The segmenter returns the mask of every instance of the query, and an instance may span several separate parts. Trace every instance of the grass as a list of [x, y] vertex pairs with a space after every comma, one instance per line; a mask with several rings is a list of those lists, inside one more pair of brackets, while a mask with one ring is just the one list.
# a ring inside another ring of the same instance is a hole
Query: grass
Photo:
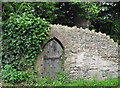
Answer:
[[72, 81], [68, 84], [64, 86], [118, 86], [120, 78], [115, 78], [113, 79], [109, 79], [100, 81], [96, 80], [89, 81], [81, 79], [74, 81]]
[[[67, 80], [71, 77], [68, 77], [64, 74], [66, 73], [60, 73], [59, 76], [59, 78], [58, 78], [53, 81], [49, 78], [45, 78], [37, 79], [33, 78], [36, 80], [34, 84], [32, 81], [32, 84], [27, 82], [27, 81], [20, 84], [23, 86], [53, 86], [51, 87], [56, 86], [60, 86], [58, 87], [62, 86], [63, 88], [63, 86], [68, 87], [73, 87], [71, 88], [76, 87], [82, 86], [83, 88], [85, 85], [85, 88], [88, 87], [92, 86], [97, 87], [104, 87], [102, 86], [107, 87], [111, 87], [111, 86], [116, 88], [117, 85], [117, 88], [120, 88], [120, 85], [117, 84], [120, 84], [120, 77], [112, 79], [108, 79], [100, 81], [97, 80], [95, 76], [92, 81], [88, 81], [87, 79], [79, 79], [75, 81]], [[12, 85], [14, 84], [9, 84], [9, 86], [21, 86], [16, 84]]]
[[[119, 78], [109, 79], [100, 81], [96, 80], [89, 81], [85, 79], [79, 79], [75, 81], [66, 81], [66, 84], [64, 81], [64, 83], [58, 80], [52, 81], [49, 79], [43, 78], [38, 80], [38, 82], [33, 85], [30, 86], [50, 86], [54, 87], [52, 86], [60, 86], [58, 87], [62, 86], [63, 87], [64, 85], [65, 88], [68, 87], [70, 88], [71, 86], [72, 88], [81, 86], [84, 87], [90, 87], [90, 86], [94, 87], [92, 86], [97, 87], [111, 87], [111, 86], [116, 88], [117, 86], [119, 88], [120, 86], [120, 85], [117, 84], [120, 84], [119, 79], [120, 81], [120, 76]], [[11, 84], [8, 86], [20, 86], [16, 84], [15, 85]], [[28, 84], [23, 84], [23, 86], [29, 86]]]
[[87, 87], [91, 86], [102, 87], [100, 86], [104, 87], [103, 86], [108, 87], [112, 86], [115, 87], [117, 86], [117, 88], [119, 83], [120, 85], [119, 79], [120, 81], [120, 77], [118, 78], [111, 79], [107, 79], [105, 80], [99, 81], [95, 79], [91, 80], [93, 81], [89, 81], [86, 79], [79, 79], [75, 81], [69, 81], [67, 82], [66, 80], [66, 83], [59, 81], [61, 80], [56, 80], [52, 82], [50, 79], [42, 79], [42, 81], [39, 81], [36, 86], [64, 86], [71, 87], [75, 86], [73, 87], [80, 86], [89, 86]]

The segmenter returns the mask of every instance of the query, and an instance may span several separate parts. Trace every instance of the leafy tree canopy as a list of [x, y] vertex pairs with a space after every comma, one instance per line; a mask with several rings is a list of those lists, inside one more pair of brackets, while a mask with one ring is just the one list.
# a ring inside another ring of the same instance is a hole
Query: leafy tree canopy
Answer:
[[52, 24], [61, 24], [71, 26], [76, 26], [80, 27], [81, 26], [84, 28], [88, 27], [91, 31], [93, 29], [97, 31], [97, 32], [100, 31], [109, 35], [116, 41], [120, 39], [120, 37], [118, 36], [120, 33], [120, 13], [119, 9], [120, 7], [120, 2], [114, 2], [110, 3], [104, 2], [38, 2], [40, 3], [36, 2], [33, 3], [29, 2], [22, 2], [24, 3], [18, 2], [4, 2], [2, 6], [3, 14], [3, 18], [2, 16], [3, 21], [8, 19], [11, 12], [19, 13], [20, 14], [24, 12], [26, 8], [31, 8], [31, 10], [34, 10], [34, 13], [36, 17], [39, 17], [44, 18]]

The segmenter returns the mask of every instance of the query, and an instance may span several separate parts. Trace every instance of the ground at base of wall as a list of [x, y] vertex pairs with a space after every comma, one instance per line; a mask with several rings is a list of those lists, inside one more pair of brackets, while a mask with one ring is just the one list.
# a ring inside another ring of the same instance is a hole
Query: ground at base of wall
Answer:
[[[119, 79], [120, 81], [120, 77], [118, 78], [110, 79], [99, 81], [96, 80], [98, 79], [94, 79], [91, 81], [86, 80], [88, 79], [79, 79], [75, 81], [64, 81], [64, 79], [60, 80], [51, 81], [50, 79], [42, 78], [44, 79], [39, 79], [38, 82], [33, 85], [31, 85], [32, 86], [70, 86], [68, 87], [72, 86], [76, 87], [77, 86], [97, 86], [102, 87], [100, 86], [104, 87], [102, 86], [109, 86], [107, 87], [113, 86], [111, 87], [119, 88], [120, 87], [119, 83], [120, 85]], [[7, 83], [7, 85], [6, 84], [6, 83], [1, 86], [22, 86], [24, 87], [25, 86], [30, 86], [30, 85], [30, 84], [26, 85], [28, 84], [23, 85], [19, 84], [18, 85], [16, 84], [11, 84]]]

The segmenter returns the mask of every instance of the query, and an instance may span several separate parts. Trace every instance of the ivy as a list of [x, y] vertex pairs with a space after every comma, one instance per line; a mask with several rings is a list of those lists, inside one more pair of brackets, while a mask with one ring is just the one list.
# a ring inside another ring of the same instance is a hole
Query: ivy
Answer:
[[18, 71], [15, 69], [11, 67], [13, 66], [9, 65], [5, 65], [5, 69], [2, 69], [2, 75], [3, 81], [7, 82], [11, 82], [13, 84], [17, 83], [15, 82], [20, 82], [24, 81], [29, 82], [32, 86], [34, 82], [35, 83], [37, 79], [35, 78], [38, 76], [33, 73], [32, 74], [28, 71]]
[[30, 67], [34, 68], [34, 66], [37, 56], [37, 54], [41, 52], [42, 50], [42, 45], [48, 38], [50, 27], [50, 23], [45, 20], [46, 19], [42, 19], [39, 17], [35, 17], [34, 15], [34, 11], [33, 11], [29, 9], [27, 11], [27, 8], [25, 12], [21, 14], [13, 13], [10, 14], [10, 18], [4, 22], [3, 27], [3, 50], [2, 61], [3, 69], [4, 69], [6, 64], [10, 64], [12, 67], [13, 68], [19, 71], [23, 71]]
[[11, 65], [5, 65], [5, 69], [2, 69], [2, 73], [3, 81], [8, 82], [14, 83], [17, 82], [21, 82], [21, 81], [25, 80], [25, 73], [21, 71], [16, 71], [16, 69], [13, 69]]

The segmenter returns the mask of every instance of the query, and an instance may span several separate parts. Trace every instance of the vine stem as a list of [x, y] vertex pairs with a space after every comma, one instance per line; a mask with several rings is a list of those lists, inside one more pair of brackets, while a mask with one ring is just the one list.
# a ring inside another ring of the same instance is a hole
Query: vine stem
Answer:
[[20, 6], [16, 12], [17, 13], [20, 11], [25, 3], [24, 1]]

